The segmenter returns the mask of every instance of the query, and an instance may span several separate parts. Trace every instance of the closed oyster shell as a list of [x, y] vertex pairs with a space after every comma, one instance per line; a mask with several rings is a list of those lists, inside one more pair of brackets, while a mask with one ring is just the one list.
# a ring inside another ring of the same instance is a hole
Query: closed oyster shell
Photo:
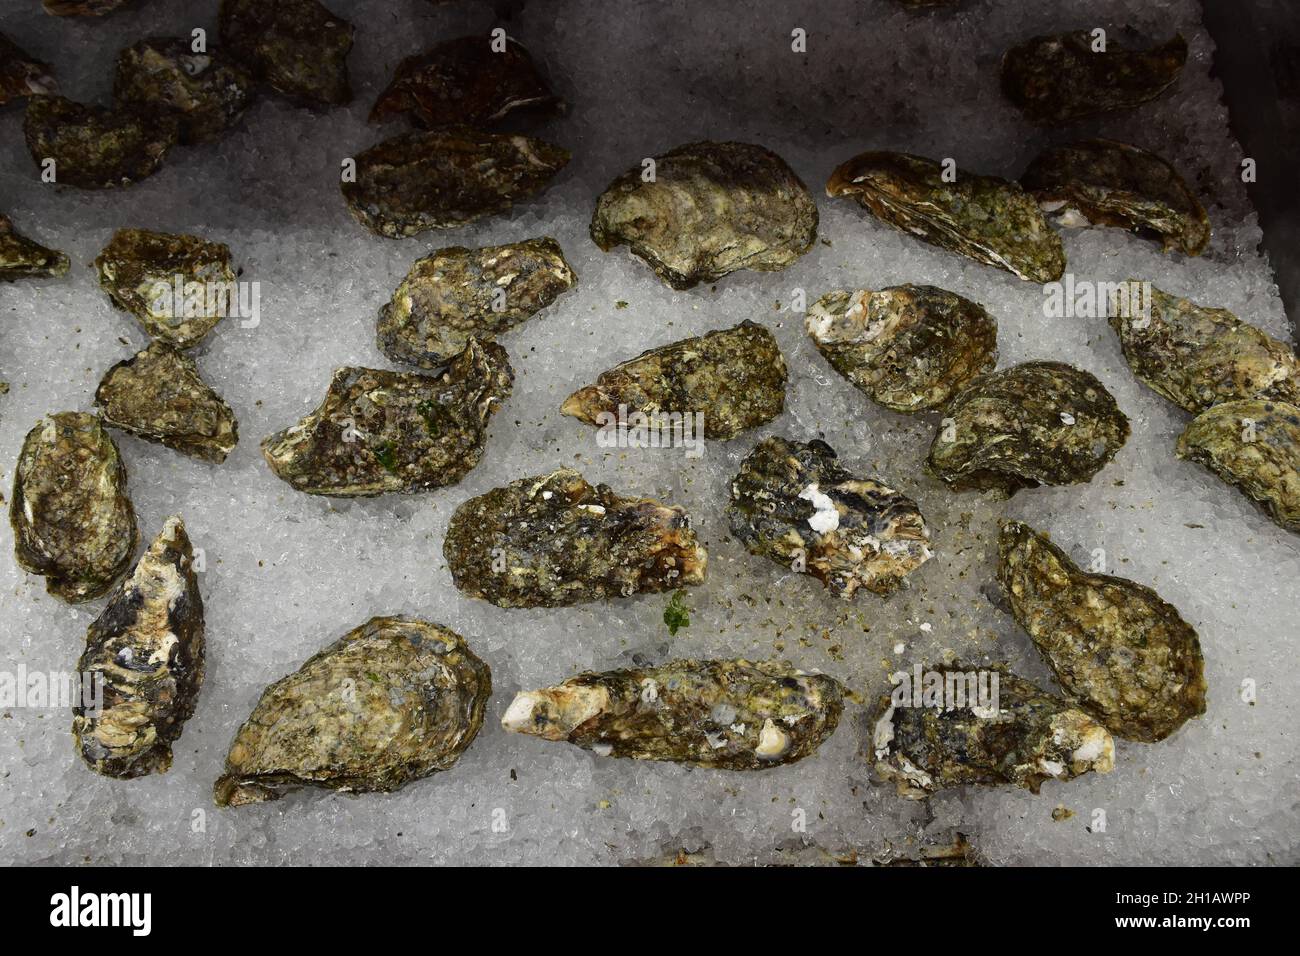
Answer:
[[51, 75], [49, 66], [29, 55], [5, 35], [0, 33], [0, 107], [16, 98], [52, 93], [57, 90], [57, 83]]
[[239, 60], [255, 78], [287, 96], [313, 105], [334, 106], [347, 104], [352, 98], [346, 59], [353, 43], [354, 27], [315, 0], [222, 0], [219, 12], [220, 37], [226, 51]]
[[131, 107], [112, 110], [80, 104], [56, 95], [37, 95], [29, 98], [24, 118], [24, 135], [30, 153], [38, 168], [44, 169], [46, 159], [54, 160], [54, 174], [56, 183], [87, 189], [105, 189], [129, 185], [154, 173], [179, 137], [179, 125], [174, 117]]
[[182, 144], [199, 144], [218, 140], [242, 117], [254, 97], [254, 81], [249, 74], [219, 52], [195, 53], [188, 39], [152, 37], [137, 42], [119, 53], [116, 63], [114, 83], [114, 100], [119, 105], [130, 105], [175, 114], [179, 123], [179, 139]]
[[69, 261], [65, 254], [45, 247], [17, 233], [13, 228], [11, 219], [0, 213], [0, 281], [13, 281], [24, 278], [39, 278], [59, 276], [68, 273]]

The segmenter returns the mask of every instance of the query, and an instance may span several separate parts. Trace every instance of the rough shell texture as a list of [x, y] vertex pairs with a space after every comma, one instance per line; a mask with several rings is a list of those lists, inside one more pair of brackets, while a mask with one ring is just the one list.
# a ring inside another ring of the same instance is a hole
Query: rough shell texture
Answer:
[[1087, 372], [1062, 363], [1039, 361], [1025, 363], [980, 377], [954, 398], [930, 448], [928, 469], [955, 490], [994, 489], [1010, 495], [1020, 488], [1088, 482], [1122, 447], [1130, 433], [1129, 421], [1101, 382]]
[[104, 682], [101, 710], [80, 705], [74, 708], [73, 733], [82, 759], [99, 774], [129, 779], [169, 769], [172, 761], [172, 745], [194, 711], [204, 672], [205, 642], [203, 605], [193, 564], [193, 549], [181, 519], [171, 516], [131, 573], [117, 588], [87, 634], [87, 645], [78, 664], [79, 674], [98, 674]]
[[101, 16], [131, 4], [139, 2], [139, 0], [43, 0], [43, 6], [46, 12], [58, 16]]
[[444, 554], [458, 589], [502, 607], [554, 607], [669, 590], [703, 582], [708, 556], [691, 529], [689, 518], [681, 508], [645, 498], [622, 498], [605, 485], [592, 487], [573, 469], [560, 469], [549, 474], [521, 479], [460, 504], [451, 518], [444, 543]]
[[774, 336], [766, 329], [747, 320], [732, 328], [716, 331], [652, 349], [601, 374], [594, 383], [571, 394], [562, 407], [563, 413], [595, 425], [602, 425], [602, 416], [617, 415], [622, 405], [628, 413], [638, 411], [649, 417], [667, 413], [704, 414], [704, 437], [711, 440], [729, 440], [745, 430], [772, 420], [783, 411], [787, 376], [786, 364]]
[[330, 106], [345, 105], [352, 97], [346, 61], [353, 42], [354, 27], [314, 0], [222, 0], [219, 13], [220, 38], [230, 54], [240, 60], [253, 76], [285, 95], [312, 104]]
[[375, 617], [309, 659], [298, 670], [268, 687], [230, 746], [223, 776], [215, 783], [214, 796], [218, 806], [236, 806], [276, 799], [306, 785], [346, 792], [390, 792], [433, 773], [451, 769], [479, 732], [492, 685], [489, 667], [471, 652], [462, 637], [443, 627], [414, 619]]
[[1016, 184], [1000, 178], [957, 170], [954, 182], [945, 182], [943, 166], [935, 160], [903, 153], [878, 151], [861, 154], [843, 163], [833, 172], [825, 190], [829, 196], [852, 198], [880, 219], [927, 242], [975, 260], [1005, 269], [1023, 279], [1044, 283], [1060, 279], [1066, 266], [1062, 242], [1045, 220], [1036, 202]]
[[677, 660], [660, 666], [581, 674], [555, 686], [518, 694], [502, 719], [504, 728], [552, 740], [565, 740], [603, 756], [673, 761], [729, 770], [758, 770], [796, 762], [812, 753], [834, 732], [841, 715], [843, 690], [837, 682], [825, 675], [804, 673], [781, 661], [752, 663], [744, 660]]
[[1065, 692], [1116, 736], [1149, 742], [1165, 739], [1188, 720], [1205, 713], [1206, 693], [1202, 655], [1197, 634], [1178, 612], [1149, 588], [1123, 578], [1085, 572], [1047, 538], [1020, 522], [1004, 525], [999, 540], [999, 579], [1017, 622], [1028, 632]]
[[113, 98], [118, 105], [130, 105], [175, 114], [179, 122], [179, 141], [187, 145], [219, 140], [243, 115], [254, 97], [254, 82], [249, 74], [219, 52], [195, 53], [188, 39], [155, 37], [142, 40], [120, 52], [116, 62]]
[[701, 142], [684, 145], [654, 159], [654, 180], [643, 180], [645, 167], [637, 165], [620, 176], [599, 197], [590, 227], [591, 237], [603, 251], [625, 244], [648, 263], [665, 283], [676, 289], [686, 289], [742, 269], [769, 271], [784, 269], [810, 249], [817, 235], [818, 210], [805, 185], [780, 156], [756, 145], [731, 142]]
[[804, 323], [815, 345], [836, 371], [875, 402], [894, 411], [909, 412], [944, 407], [958, 391], [978, 375], [995, 369], [997, 360], [997, 322], [981, 306], [954, 293], [931, 286], [910, 284], [877, 290], [836, 291], [825, 294], [810, 307]]
[[57, 85], [50, 73], [49, 66], [29, 55], [5, 35], [0, 33], [0, 106], [17, 98], [51, 93], [57, 91]]
[[17, 233], [8, 217], [0, 213], [0, 281], [13, 281], [24, 278], [54, 277], [68, 273], [69, 261], [65, 254], [45, 247]]
[[36, 166], [43, 171], [47, 160], [54, 160], [55, 183], [89, 189], [103, 189], [129, 185], [154, 173], [179, 137], [179, 126], [175, 118], [131, 107], [113, 110], [80, 104], [56, 95], [40, 95], [29, 98], [23, 125], [25, 139]]

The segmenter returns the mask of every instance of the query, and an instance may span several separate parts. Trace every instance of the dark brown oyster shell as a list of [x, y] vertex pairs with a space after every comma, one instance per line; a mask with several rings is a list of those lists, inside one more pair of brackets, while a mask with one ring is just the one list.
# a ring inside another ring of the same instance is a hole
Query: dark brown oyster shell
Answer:
[[140, 2], [140, 0], [43, 0], [43, 7], [47, 13], [58, 16], [101, 16], [112, 12], [120, 8]]
[[175, 114], [179, 123], [179, 137], [182, 144], [199, 144], [218, 140], [237, 123], [251, 103], [254, 95], [254, 81], [247, 72], [218, 52], [195, 53], [186, 39], [153, 37], [142, 40], [122, 50], [117, 57], [114, 84], [114, 100], [120, 106], [128, 105]]
[[13, 281], [24, 278], [38, 278], [59, 276], [67, 273], [69, 266], [68, 257], [63, 253], [45, 247], [17, 233], [13, 228], [11, 219], [0, 213], [0, 281]]
[[51, 75], [49, 66], [29, 55], [5, 35], [0, 32], [0, 106], [18, 98], [49, 94], [57, 91], [57, 83]]
[[169, 150], [178, 142], [179, 126], [174, 117], [132, 108], [112, 110], [80, 104], [57, 95], [40, 95], [28, 99], [23, 127], [27, 146], [38, 169], [47, 158], [55, 160], [55, 179], [56, 183], [88, 189], [103, 189], [124, 186], [148, 177], [158, 169]]
[[314, 0], [222, 0], [219, 13], [220, 37], [226, 51], [239, 60], [257, 80], [290, 97], [313, 105], [336, 106], [350, 103], [352, 96], [346, 60], [353, 43], [354, 26]]

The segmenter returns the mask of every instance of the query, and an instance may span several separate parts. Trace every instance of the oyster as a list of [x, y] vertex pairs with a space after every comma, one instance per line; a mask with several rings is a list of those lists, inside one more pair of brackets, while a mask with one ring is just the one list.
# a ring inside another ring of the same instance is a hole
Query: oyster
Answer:
[[1058, 547], [1023, 523], [1011, 522], [1003, 526], [999, 541], [999, 579], [1016, 620], [1028, 633], [1052, 669], [1063, 690], [1116, 736], [1147, 742], [1162, 741], [1189, 719], [1204, 714], [1206, 689], [1200, 645], [1195, 630], [1152, 589], [1123, 578], [1084, 572]]
[[38, 278], [59, 276], [68, 273], [69, 261], [65, 254], [45, 247], [17, 233], [13, 228], [11, 219], [0, 213], [0, 281], [13, 281], [23, 278]]
[[646, 498], [622, 498], [605, 485], [592, 487], [573, 469], [560, 469], [548, 474], [521, 479], [463, 502], [452, 515], [444, 542], [444, 555], [458, 589], [501, 607], [558, 607], [636, 594], [668, 591], [704, 582], [707, 558], [683, 509]]
[[356, 156], [356, 182], [343, 181], [341, 189], [354, 218], [373, 232], [391, 238], [410, 237], [430, 229], [457, 227], [505, 210], [538, 192], [570, 161], [568, 151], [528, 136], [487, 133], [463, 126], [439, 130], [406, 133], [376, 144]]
[[119, 105], [132, 105], [155, 111], [175, 114], [179, 123], [179, 139], [182, 144], [198, 144], [218, 140], [235, 125], [251, 103], [254, 95], [254, 80], [243, 69], [216, 52], [195, 53], [186, 39], [153, 37], [142, 40], [122, 50], [117, 57], [114, 84], [114, 100]]
[[107, 592], [114, 582], [129, 566], [139, 538], [134, 511], [127, 492], [126, 471], [116, 446], [97, 416], [67, 411], [41, 420], [26, 436], [15, 471], [10, 503], [10, 521], [13, 531], [16, 561], [26, 571], [47, 577], [47, 591], [71, 603], [90, 600]]
[[176, 118], [131, 107], [113, 110], [80, 104], [56, 95], [39, 95], [28, 98], [23, 127], [27, 146], [37, 166], [43, 168], [46, 160], [53, 160], [55, 182], [86, 189], [104, 189], [128, 185], [154, 174], [180, 135]]
[[1019, 182], [1057, 222], [1067, 226], [1101, 225], [1122, 227], [1138, 235], [1159, 240], [1166, 250], [1177, 249], [1190, 256], [1200, 255], [1210, 239], [1211, 230], [1207, 212], [1177, 171], [1157, 154], [1123, 143], [1100, 138], [1050, 148], [1037, 156]]
[[180, 517], [173, 515], [140, 559], [130, 577], [120, 583], [87, 633], [87, 645], [78, 664], [79, 673], [97, 675], [104, 683], [102, 708], [99, 712], [79, 704], [74, 710], [73, 733], [80, 756], [97, 773], [126, 779], [166, 771], [172, 763], [172, 745], [193, 713], [204, 675], [204, 609], [193, 564], [192, 546]]
[[393, 79], [376, 102], [370, 114], [372, 123], [398, 115], [407, 114], [422, 127], [431, 128], [461, 124], [484, 127], [517, 110], [528, 108], [555, 108], [561, 104], [540, 75], [526, 49], [512, 39], [506, 39], [504, 51], [494, 51], [488, 36], [472, 35], [444, 42], [425, 53], [405, 58], [399, 65]]
[[786, 364], [774, 336], [765, 328], [747, 320], [736, 326], [651, 349], [600, 374], [595, 384], [585, 386], [568, 397], [561, 409], [563, 413], [597, 426], [624, 411], [640, 412], [650, 419], [676, 412], [684, 416], [702, 412], [705, 439], [729, 440], [745, 430], [772, 420], [783, 411], [787, 376]]
[[1126, 360], [1136, 376], [1161, 395], [1189, 412], [1199, 413], [1222, 401], [1260, 397], [1300, 405], [1300, 364], [1291, 348], [1238, 318], [1228, 310], [1198, 306], [1188, 299], [1176, 297], [1134, 279], [1118, 285], [1111, 297], [1108, 321], [1119, 337]]
[[354, 27], [314, 0], [222, 0], [219, 11], [219, 35], [228, 52], [243, 63], [255, 78], [287, 96], [315, 105], [336, 106], [347, 104], [352, 97], [346, 59], [353, 43]]
[[117, 363], [103, 377], [95, 393], [95, 403], [100, 409], [105, 424], [162, 444], [194, 458], [217, 463], [223, 462], [238, 441], [237, 422], [229, 406], [203, 381], [193, 360], [183, 353], [163, 343], [154, 342], [130, 359]]
[[5, 35], [0, 32], [0, 107], [16, 98], [53, 93], [57, 88], [57, 83], [50, 74], [49, 66], [29, 55]]
[[1114, 740], [1104, 727], [1083, 711], [1001, 668], [988, 669], [988, 675], [959, 664], [928, 669], [926, 677], [934, 679], [943, 694], [951, 696], [950, 685], [967, 694], [972, 677], [992, 687], [996, 704], [984, 708], [978, 703], [948, 707], [945, 702], [919, 704], [896, 687], [894, 695], [881, 696], [873, 720], [872, 750], [874, 770], [883, 781], [894, 782], [898, 795], [919, 800], [945, 788], [966, 785], [1016, 785], [1037, 794], [1043, 780], [1068, 780], [1090, 771], [1109, 773], [1114, 767]]
[[852, 198], [878, 218], [929, 243], [983, 263], [1000, 267], [1023, 279], [1044, 283], [1060, 279], [1064, 272], [1065, 256], [1061, 240], [1046, 222], [1036, 202], [1015, 183], [997, 177], [959, 172], [954, 182], [944, 182], [942, 164], [930, 159], [901, 152], [865, 152], [841, 164], [832, 174], [826, 188], [827, 196]]
[[704, 141], [680, 146], [654, 159], [654, 178], [646, 182], [644, 166], [637, 165], [620, 176], [599, 196], [590, 227], [591, 237], [604, 252], [625, 243], [633, 254], [645, 260], [663, 282], [676, 289], [688, 289], [702, 281], [712, 281], [742, 269], [777, 271], [785, 268], [812, 248], [818, 225], [818, 209], [804, 183], [778, 155], [761, 147], [745, 143]]
[[752, 552], [795, 570], [806, 570], [836, 596], [850, 600], [860, 587], [885, 595], [901, 586], [904, 577], [931, 557], [929, 534], [922, 516], [913, 500], [874, 480], [854, 477], [838, 463], [833, 448], [819, 440], [803, 443], [772, 436], [759, 443], [746, 458], [732, 484], [727, 515], [732, 533]]
[[161, 233], [140, 229], [118, 229], [94, 262], [100, 284], [115, 306], [134, 315], [150, 338], [180, 349], [189, 349], [204, 339], [230, 309], [236, 281], [228, 246], [190, 235]]
[[503, 728], [551, 740], [564, 740], [603, 756], [672, 761], [729, 770], [759, 770], [796, 762], [813, 753], [836, 730], [842, 711], [843, 688], [825, 675], [804, 673], [785, 662], [752, 662], [744, 660], [676, 660], [661, 666], [579, 674], [556, 686], [518, 693], [502, 718]]
[[217, 806], [237, 806], [277, 799], [305, 785], [345, 792], [390, 792], [434, 773], [451, 769], [479, 732], [491, 689], [490, 668], [471, 651], [461, 636], [441, 626], [414, 619], [376, 616], [315, 655], [294, 672], [268, 687], [230, 745], [224, 772], [213, 788]]
[[1257, 502], [1274, 522], [1287, 530], [1300, 532], [1300, 406], [1261, 399], [1248, 399], [1221, 403], [1203, 412], [1188, 425], [1178, 440], [1177, 457], [1201, 464]]
[[446, 247], [416, 261], [379, 314], [377, 340], [380, 350], [391, 359], [429, 369], [438, 368], [464, 349], [471, 336], [486, 342], [535, 315], [576, 284], [577, 278], [566, 260], [558, 243], [548, 236], [510, 244], [476, 248]]
[[482, 459], [488, 421], [510, 393], [514, 376], [504, 349], [494, 343], [481, 344], [474, 340], [438, 376], [354, 367], [337, 368], [323, 402], [299, 423], [264, 439], [260, 448], [274, 474], [301, 492], [329, 496], [358, 497], [422, 491], [460, 482]]
[[1110, 40], [1103, 52], [1094, 52], [1091, 31], [1076, 31], [1062, 34], [1034, 37], [1006, 51], [1001, 63], [1001, 85], [1003, 93], [1033, 123], [1043, 125], [1057, 124], [1113, 111], [1133, 108], [1158, 97], [1179, 79], [1189, 49], [1181, 34], [1149, 50], [1127, 50]]
[[944, 407], [954, 395], [977, 375], [994, 370], [997, 360], [997, 322], [981, 306], [956, 294], [932, 286], [908, 284], [879, 290], [835, 291], [823, 295], [809, 309], [804, 323], [815, 345], [838, 373], [878, 404], [900, 413]]
[[138, 2], [138, 0], [43, 0], [43, 6], [46, 12], [58, 16], [100, 16], [114, 11], [122, 7]]
[[1088, 372], [1057, 362], [1033, 361], [979, 377], [954, 398], [932, 444], [927, 463], [929, 470], [954, 490], [997, 490], [1008, 496], [1021, 488], [1088, 482], [1122, 447], [1130, 432], [1129, 421], [1101, 382]]

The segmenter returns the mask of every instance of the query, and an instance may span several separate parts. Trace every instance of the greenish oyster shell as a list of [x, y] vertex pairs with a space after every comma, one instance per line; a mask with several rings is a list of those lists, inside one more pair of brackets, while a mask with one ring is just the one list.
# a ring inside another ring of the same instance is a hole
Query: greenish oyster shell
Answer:
[[97, 675], [104, 682], [101, 710], [79, 704], [75, 707], [72, 730], [79, 753], [86, 764], [101, 775], [127, 779], [166, 771], [172, 764], [172, 745], [193, 713], [204, 675], [205, 643], [204, 609], [193, 564], [193, 549], [181, 518], [172, 516], [137, 564], [132, 574], [118, 585], [101, 614], [88, 629], [87, 644], [77, 667], [81, 675]]
[[182, 144], [199, 144], [218, 140], [237, 123], [251, 103], [255, 92], [254, 81], [248, 73], [218, 52], [195, 53], [187, 39], [151, 37], [139, 41], [117, 54], [114, 83], [114, 100], [119, 105], [134, 105], [142, 108], [175, 114], [179, 123], [179, 139]]
[[1257, 502], [1274, 522], [1288, 530], [1300, 533], [1300, 406], [1261, 399], [1248, 399], [1221, 403], [1203, 412], [1188, 425], [1178, 440], [1177, 457], [1201, 464]]
[[597, 426], [618, 415], [621, 406], [628, 412], [641, 412], [651, 421], [674, 412], [684, 416], [703, 413], [704, 437], [711, 440], [729, 440], [745, 430], [769, 422], [783, 411], [787, 376], [786, 364], [774, 336], [765, 328], [747, 320], [736, 326], [651, 349], [600, 374], [595, 384], [584, 386], [566, 399], [561, 410], [565, 414]]
[[220, 37], [226, 51], [241, 62], [255, 78], [289, 97], [314, 105], [337, 106], [350, 103], [352, 96], [346, 60], [353, 43], [354, 27], [315, 0], [222, 0], [219, 12]]
[[835, 595], [848, 601], [861, 587], [878, 594], [888, 594], [902, 585], [904, 577], [930, 558], [929, 533], [917, 505], [910, 498], [874, 480], [854, 477], [838, 463], [834, 450], [823, 441], [795, 442], [772, 436], [759, 443], [743, 462], [732, 484], [727, 516], [732, 533], [752, 552], [792, 569], [808, 572]]
[[885, 222], [940, 248], [1004, 269], [1025, 280], [1048, 282], [1060, 279], [1065, 269], [1065, 256], [1060, 237], [1051, 229], [1035, 201], [1018, 184], [996, 177], [958, 171], [955, 182], [944, 182], [941, 163], [927, 158], [896, 152], [874, 151], [860, 154], [838, 166], [825, 187], [828, 196], [851, 198]]
[[978, 375], [994, 370], [997, 362], [997, 322], [983, 307], [954, 293], [933, 286], [908, 284], [879, 290], [838, 290], [823, 295], [809, 309], [804, 323], [816, 347], [836, 371], [876, 403], [892, 410], [905, 413], [944, 407], [956, 393]]
[[782, 158], [763, 147], [744, 143], [707, 141], [682, 145], [654, 159], [654, 180], [644, 181], [642, 165], [635, 166], [614, 180], [598, 199], [590, 227], [591, 237], [604, 252], [625, 243], [633, 254], [645, 260], [660, 279], [674, 289], [688, 289], [703, 281], [712, 281], [739, 270], [777, 271], [785, 268], [811, 249], [817, 233], [818, 209], [806, 186]]
[[55, 182], [85, 189], [105, 189], [129, 185], [153, 174], [179, 138], [179, 126], [174, 117], [132, 107], [111, 110], [77, 103], [57, 95], [38, 95], [29, 97], [23, 123], [26, 144], [37, 167], [43, 169], [46, 159], [53, 159]]
[[1057, 222], [1070, 227], [1092, 225], [1115, 226], [1161, 242], [1166, 250], [1177, 249], [1190, 256], [1200, 255], [1210, 240], [1211, 228], [1207, 212], [1175, 168], [1156, 154], [1131, 145], [1104, 139], [1092, 139], [1046, 149], [1030, 165], [1019, 182]]
[[389, 359], [429, 369], [438, 368], [464, 349], [471, 336], [486, 342], [537, 314], [578, 282], [557, 241], [546, 236], [515, 243], [475, 248], [447, 247], [417, 260], [378, 315], [377, 346]]
[[843, 688], [831, 677], [799, 671], [787, 662], [752, 662], [745, 660], [676, 660], [660, 666], [580, 674], [552, 687], [518, 693], [501, 720], [505, 729], [556, 741], [564, 740], [602, 756], [679, 762], [727, 770], [760, 770], [797, 762], [811, 754], [835, 731], [842, 713]]
[[1129, 438], [1129, 421], [1102, 383], [1094, 375], [1061, 362], [1033, 361], [979, 377], [954, 398], [932, 444], [927, 462], [928, 470], [954, 490], [996, 490], [1008, 496], [1022, 488], [1087, 482], [1106, 465]]
[[1090, 30], [1034, 37], [1006, 51], [1001, 64], [1002, 93], [1033, 123], [1041, 125], [1058, 124], [1103, 113], [1134, 108], [1159, 96], [1178, 80], [1188, 54], [1188, 44], [1180, 34], [1148, 50], [1127, 50], [1108, 38], [1105, 52], [1094, 52]]
[[664, 592], [704, 582], [708, 555], [698, 542], [684, 509], [647, 498], [622, 498], [605, 485], [592, 486], [577, 472], [568, 468], [522, 479], [463, 502], [452, 515], [444, 542], [444, 555], [458, 590], [501, 607], [560, 607], [644, 593]]
[[[116, 307], [132, 314], [150, 338], [180, 349], [192, 348], [204, 339], [234, 305], [236, 275], [232, 267], [230, 251], [225, 244], [190, 235], [160, 233], [142, 229], [118, 229], [94, 262], [100, 285]], [[193, 283], [204, 292], [202, 307], [190, 307], [184, 285]], [[181, 296], [176, 295], [178, 281], [181, 285]]]
[[410, 132], [382, 141], [356, 156], [356, 182], [343, 181], [340, 189], [356, 221], [377, 234], [391, 238], [410, 237], [431, 229], [457, 227], [509, 209], [513, 204], [537, 194], [569, 162], [570, 154], [564, 149], [527, 136], [489, 133], [464, 126], [431, 131]]
[[200, 377], [196, 364], [189, 356], [162, 343], [155, 342], [131, 358], [116, 364], [104, 375], [95, 393], [95, 400], [105, 424], [174, 449], [191, 457], [216, 463], [223, 462], [238, 441], [237, 422], [231, 409]]
[[438, 376], [346, 366], [336, 370], [322, 404], [298, 423], [264, 439], [260, 447], [273, 473], [296, 489], [309, 494], [343, 497], [364, 497], [390, 493], [411, 493], [456, 484], [481, 461], [487, 438], [487, 423], [510, 393], [514, 376], [504, 349], [494, 343], [481, 344], [473, 340]]
[[0, 281], [13, 281], [24, 278], [40, 278], [60, 276], [67, 273], [69, 266], [68, 257], [61, 252], [47, 248], [17, 233], [13, 228], [11, 219], [0, 213]]
[[1123, 578], [1084, 572], [1046, 536], [1017, 521], [1003, 526], [999, 541], [999, 580], [1017, 622], [1026, 630], [1052, 669], [1063, 690], [1116, 736], [1146, 742], [1162, 741], [1189, 720], [1206, 712], [1206, 689], [1201, 648], [1196, 631], [1152, 589]]
[[51, 75], [49, 66], [31, 56], [6, 36], [0, 32], [0, 107], [16, 98], [53, 93], [57, 90], [57, 83]]
[[479, 732], [491, 690], [490, 668], [472, 652], [462, 637], [447, 628], [416, 619], [376, 616], [312, 657], [296, 671], [268, 687], [232, 742], [222, 775], [213, 788], [217, 806], [238, 806], [273, 800], [304, 786], [354, 793], [391, 792], [434, 773], [451, 769]]
[[[1013, 785], [1037, 793], [1045, 779], [1068, 780], [1090, 771], [1108, 774], [1114, 767], [1114, 741], [1109, 731], [1084, 711], [998, 666], [978, 668], [955, 664], [927, 668], [946, 689], [950, 683], [966, 695], [966, 706], [917, 705], [900, 684], [894, 694], [904, 699], [897, 704], [890, 694], [880, 697], [872, 722], [871, 761], [878, 777], [895, 785], [898, 795], [919, 800], [943, 789], [967, 785]], [[991, 692], [995, 676], [998, 683], [986, 709], [980, 706], [978, 694], [970, 694], [972, 677]]]
[[503, 51], [494, 51], [487, 35], [471, 35], [444, 42], [427, 52], [402, 59], [390, 84], [381, 94], [370, 113], [370, 122], [382, 121], [398, 115], [407, 115], [421, 127], [432, 128], [461, 124], [485, 127], [521, 109], [555, 109], [563, 102], [551, 92], [524, 46], [507, 37]]
[[1162, 396], [1195, 415], [1222, 401], [1259, 397], [1300, 405], [1300, 363], [1291, 347], [1244, 322], [1228, 310], [1198, 306], [1189, 299], [1176, 297], [1134, 279], [1118, 284], [1111, 296], [1108, 321], [1119, 337], [1126, 360], [1136, 376]]
[[10, 502], [10, 521], [13, 531], [16, 562], [26, 571], [46, 577], [48, 592], [73, 604], [102, 596], [130, 565], [139, 537], [135, 515], [128, 493], [125, 467], [116, 446], [97, 416], [67, 411], [44, 418], [27, 434], [16, 466]]

